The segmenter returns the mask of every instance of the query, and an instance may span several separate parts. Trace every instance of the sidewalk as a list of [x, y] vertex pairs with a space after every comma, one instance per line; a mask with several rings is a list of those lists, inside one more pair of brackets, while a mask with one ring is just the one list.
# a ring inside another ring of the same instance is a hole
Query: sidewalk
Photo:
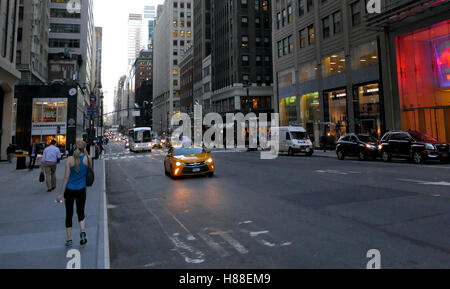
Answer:
[[70, 259], [65, 256], [70, 249], [78, 249], [81, 254], [81, 269], [98, 269], [109, 268], [109, 247], [107, 235], [107, 223], [105, 195], [104, 160], [97, 160], [94, 165], [95, 179], [93, 187], [87, 189], [86, 214], [86, 230], [89, 242], [83, 247], [79, 245], [79, 230], [76, 212], [73, 219], [73, 234], [74, 244], [72, 248], [65, 248], [66, 235], [65, 230], [65, 204], [56, 204], [55, 199], [61, 188], [62, 180], [64, 176], [64, 160], [58, 165], [57, 174], [57, 189], [48, 194], [45, 184], [38, 181], [40, 169], [36, 169], [32, 171], [24, 170], [16, 171], [15, 160], [12, 164], [1, 162], [0, 167], [0, 269], [6, 268], [13, 269], [65, 269], [67, 264]]

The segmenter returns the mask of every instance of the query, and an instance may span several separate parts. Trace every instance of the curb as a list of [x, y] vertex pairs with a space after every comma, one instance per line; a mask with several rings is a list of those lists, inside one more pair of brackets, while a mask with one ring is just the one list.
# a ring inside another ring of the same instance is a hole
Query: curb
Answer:
[[105, 160], [103, 157], [103, 175], [104, 179], [103, 188], [103, 193], [104, 213], [104, 218], [103, 222], [104, 228], [104, 269], [110, 269], [110, 265], [109, 244], [109, 239], [108, 218], [107, 200], [106, 191], [106, 175], [105, 164]]

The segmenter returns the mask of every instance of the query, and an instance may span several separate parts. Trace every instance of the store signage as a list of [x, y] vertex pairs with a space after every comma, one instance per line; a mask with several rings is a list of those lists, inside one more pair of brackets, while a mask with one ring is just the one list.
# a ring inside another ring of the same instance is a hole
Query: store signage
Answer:
[[368, 14], [380, 14], [381, 12], [381, 0], [369, 0], [367, 3], [367, 10]]
[[69, 95], [71, 96], [75, 96], [77, 93], [77, 89], [75, 88], [73, 88], [69, 90]]
[[68, 123], [68, 127], [71, 128], [75, 127], [76, 123], [76, 121], [72, 118], [70, 119], [69, 119]]

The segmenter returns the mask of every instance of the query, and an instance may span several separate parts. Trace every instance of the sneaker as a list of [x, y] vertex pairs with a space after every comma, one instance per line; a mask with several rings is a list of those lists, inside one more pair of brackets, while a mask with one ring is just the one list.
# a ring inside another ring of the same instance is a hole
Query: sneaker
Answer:
[[82, 231], [80, 234], [80, 245], [85, 245], [87, 242], [87, 236], [85, 231]]
[[65, 246], [67, 247], [71, 247], [73, 245], [73, 241], [72, 240], [68, 240], [68, 242], [67, 240]]

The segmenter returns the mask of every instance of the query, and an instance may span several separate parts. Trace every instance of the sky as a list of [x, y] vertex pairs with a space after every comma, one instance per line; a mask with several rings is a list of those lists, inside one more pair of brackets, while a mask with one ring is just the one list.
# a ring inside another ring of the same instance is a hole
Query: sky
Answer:
[[165, 0], [93, 0], [94, 6], [94, 20], [95, 26], [103, 27], [102, 74], [102, 82], [105, 99], [106, 110], [109, 112], [113, 111], [114, 95], [114, 87], [117, 85], [119, 78], [127, 73], [127, 37], [128, 39], [127, 22], [129, 13], [143, 13], [144, 5], [151, 5], [156, 6], [163, 3]]

